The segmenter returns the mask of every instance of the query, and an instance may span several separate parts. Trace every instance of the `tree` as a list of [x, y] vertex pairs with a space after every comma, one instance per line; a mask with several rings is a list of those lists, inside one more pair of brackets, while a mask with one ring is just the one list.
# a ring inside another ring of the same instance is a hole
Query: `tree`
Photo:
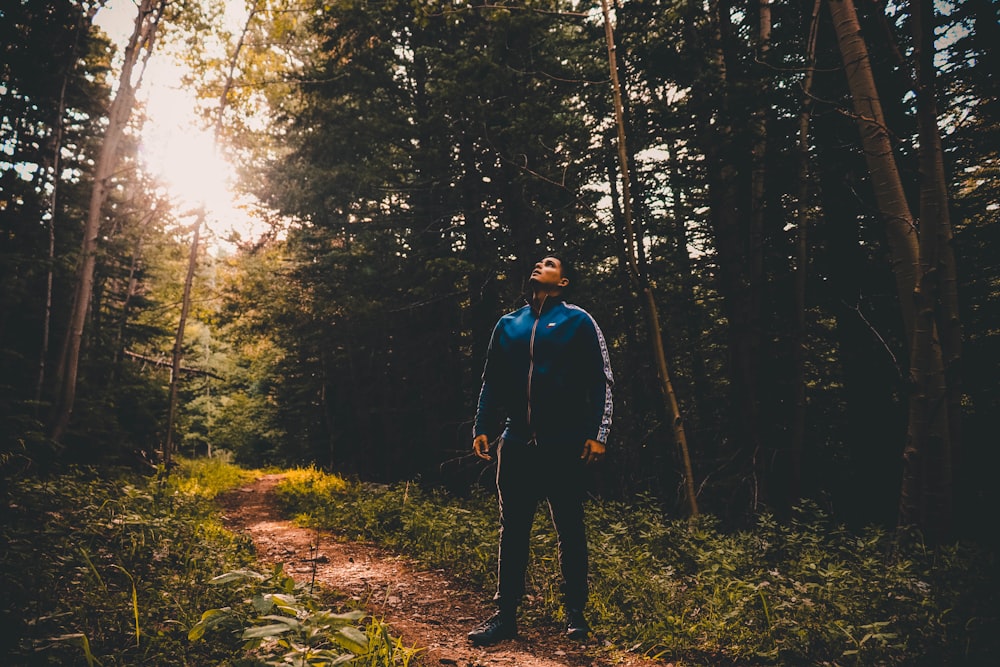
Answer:
[[686, 497], [690, 516], [698, 516], [699, 512], [693, 477], [693, 472], [683, 420], [671, 379], [664, 349], [660, 320], [652, 287], [644, 271], [640, 269], [638, 250], [644, 243], [644, 238], [636, 232], [632, 217], [631, 177], [627, 149], [621, 89], [618, 78], [618, 66], [612, 24], [607, 0], [601, 0], [606, 36], [611, 84], [613, 93], [619, 162], [621, 170], [623, 220], [626, 255], [625, 260], [631, 280], [641, 295], [648, 323], [657, 373], [661, 383], [661, 389], [671, 420], [674, 438], [682, 457]]
[[802, 108], [799, 114], [798, 133], [798, 185], [796, 219], [797, 229], [795, 252], [794, 296], [795, 300], [795, 327], [793, 341], [795, 372], [795, 390], [790, 442], [791, 460], [790, 499], [797, 502], [802, 496], [802, 452], [805, 442], [807, 406], [805, 358], [806, 334], [806, 297], [808, 269], [808, 228], [811, 215], [810, 150], [810, 123], [813, 106], [812, 101], [812, 86], [816, 63], [816, 46], [821, 0], [814, 0], [805, 60], [805, 72], [802, 84]]
[[950, 252], [951, 233], [933, 89], [933, 50], [930, 46], [931, 27], [916, 5], [916, 42], [918, 49], [918, 116], [920, 123], [921, 187], [921, 213], [919, 239], [916, 221], [910, 211], [869, 62], [867, 50], [852, 0], [833, 0], [829, 3], [875, 195], [887, 231], [902, 316], [910, 351], [910, 408], [900, 504], [900, 523], [921, 527], [931, 541], [937, 542], [951, 533], [952, 475], [952, 437], [949, 430], [948, 387], [939, 337], [939, 312], [945, 315], [952, 364], [958, 362], [958, 323], [954, 260]]
[[[441, 16], [403, 3], [388, 3], [372, 8], [337, 2], [313, 26], [323, 45], [297, 77], [303, 85], [281, 101], [285, 150], [280, 162], [268, 170], [266, 200], [303, 223], [288, 239], [306, 320], [293, 347], [301, 362], [302, 384], [286, 400], [312, 403], [311, 447], [324, 454], [336, 449], [343, 466], [356, 466], [380, 477], [434, 465], [432, 452], [467, 450], [467, 430], [460, 427], [473, 401], [475, 375], [464, 371], [484, 361], [469, 355], [483, 351], [500, 308], [514, 304], [522, 284], [517, 271], [542, 249], [574, 243], [592, 233], [580, 223], [595, 195], [583, 192], [589, 134], [579, 115], [579, 82], [593, 60], [567, 56], [592, 49], [582, 16], [566, 17], [498, 8], [474, 9]], [[469, 315], [476, 324], [469, 337], [457, 335]], [[338, 425], [322, 435], [325, 424]]]
[[912, 297], [916, 281], [916, 269], [919, 252], [916, 223], [907, 203], [907, 198], [894, 156], [894, 148], [890, 140], [891, 132], [887, 125], [869, 60], [867, 48], [852, 0], [831, 0], [829, 4], [854, 108], [854, 118], [860, 132], [864, 154], [872, 180], [872, 187], [886, 228], [892, 263], [907, 340], [912, 342], [915, 316]]
[[110, 65], [106, 41], [90, 22], [98, 4], [62, 2], [58, 3], [20, 3], [4, 8], [0, 37], [4, 86], [0, 96], [0, 125], [4, 145], [0, 166], [0, 284], [0, 348], [3, 356], [4, 378], [0, 385], [0, 405], [9, 421], [1, 430], [10, 438], [40, 444], [44, 437], [39, 419], [48, 396], [44, 392], [50, 364], [49, 340], [64, 325], [61, 318], [52, 314], [62, 308], [63, 254], [76, 238], [75, 226], [71, 223], [80, 206], [79, 178], [90, 171], [91, 134], [98, 126], [108, 92], [106, 74]]
[[920, 191], [920, 253], [919, 278], [915, 290], [918, 326], [914, 334], [911, 375], [915, 393], [910, 420], [910, 436], [904, 455], [904, 472], [899, 519], [905, 525], [920, 525], [935, 542], [952, 534], [953, 470], [954, 452], [960, 447], [961, 395], [960, 375], [961, 327], [958, 310], [957, 281], [942, 144], [938, 127], [934, 59], [934, 11], [931, 3], [916, 0], [911, 3], [917, 77], [917, 109], [919, 133]]
[[[169, 397], [167, 416], [167, 430], [163, 453], [164, 464], [167, 469], [171, 467], [174, 430], [185, 330], [191, 303], [192, 286], [198, 262], [200, 237], [206, 213], [203, 201], [196, 214], [183, 290], [180, 315], [172, 355]], [[235, 71], [240, 60], [247, 36], [263, 4], [263, 0], [256, 0], [250, 7], [242, 30], [229, 58], [227, 70], [216, 110], [213, 126], [213, 151], [219, 152], [224, 118], [229, 102], [229, 94], [235, 84]]]
[[57, 373], [59, 396], [52, 421], [51, 438], [58, 443], [68, 427], [75, 399], [83, 334], [92, 296], [102, 210], [108, 195], [118, 156], [117, 152], [134, 105], [135, 91], [142, 77], [142, 72], [151, 52], [166, 0], [141, 0], [132, 34], [126, 47], [118, 89], [109, 108], [108, 125], [96, 164], [79, 260], [76, 285], [68, 330]]

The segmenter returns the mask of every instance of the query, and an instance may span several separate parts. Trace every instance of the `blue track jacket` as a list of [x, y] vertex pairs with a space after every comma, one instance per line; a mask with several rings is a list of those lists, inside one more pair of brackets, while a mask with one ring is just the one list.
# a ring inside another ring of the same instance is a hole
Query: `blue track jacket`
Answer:
[[541, 444], [576, 448], [589, 438], [606, 444], [611, 424], [613, 408], [612, 398], [613, 378], [605, 339], [593, 317], [583, 309], [551, 296], [536, 313], [530, 305], [501, 317], [494, 330], [487, 355], [473, 436], [485, 434], [492, 439], [505, 419], [504, 437], [522, 440], [536, 439]]

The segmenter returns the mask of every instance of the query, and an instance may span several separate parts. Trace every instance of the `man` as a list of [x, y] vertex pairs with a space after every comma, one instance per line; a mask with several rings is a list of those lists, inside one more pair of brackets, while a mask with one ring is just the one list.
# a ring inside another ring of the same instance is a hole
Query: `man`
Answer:
[[538, 262], [530, 276], [530, 304], [501, 318], [495, 327], [488, 351], [474, 429], [473, 450], [478, 457], [491, 461], [490, 444], [503, 422], [504, 429], [497, 448], [497, 482], [500, 512], [500, 541], [496, 613], [468, 635], [473, 644], [483, 646], [517, 636], [516, 611], [524, 593], [531, 527], [538, 501], [546, 498], [558, 537], [568, 637], [586, 640], [590, 630], [583, 613], [588, 594], [587, 574], [588, 562], [583, 505], [585, 490], [584, 466], [602, 460], [611, 423], [613, 378], [604, 336], [595, 321], [585, 310], [562, 300], [572, 278], [571, 267], [558, 257], [549, 256]]

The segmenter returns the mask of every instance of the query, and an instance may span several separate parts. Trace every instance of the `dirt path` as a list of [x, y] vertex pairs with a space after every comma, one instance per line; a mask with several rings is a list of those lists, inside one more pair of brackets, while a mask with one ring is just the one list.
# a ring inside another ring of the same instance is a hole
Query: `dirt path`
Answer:
[[312, 581], [364, 603], [369, 613], [388, 624], [405, 645], [424, 647], [419, 663], [425, 666], [485, 667], [492, 665], [509, 665], [517, 667], [611, 667], [670, 667], [627, 654], [610, 654], [597, 646], [597, 640], [582, 645], [562, 638], [558, 627], [521, 627], [519, 639], [502, 642], [493, 647], [475, 648], [467, 642], [466, 635], [489, 609], [482, 595], [461, 588], [441, 571], [422, 570], [415, 564], [367, 544], [340, 541], [335, 535], [299, 527], [281, 517], [272, 491], [281, 475], [266, 475], [244, 488], [225, 494], [220, 500], [228, 527], [251, 536], [262, 561], [284, 563], [286, 572], [299, 581]]

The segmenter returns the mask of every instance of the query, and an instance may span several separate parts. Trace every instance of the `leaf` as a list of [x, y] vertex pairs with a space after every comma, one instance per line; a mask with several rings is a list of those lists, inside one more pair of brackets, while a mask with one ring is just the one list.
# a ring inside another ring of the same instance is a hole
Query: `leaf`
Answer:
[[263, 577], [258, 573], [248, 570], [237, 570], [218, 575], [207, 582], [212, 585], [218, 585], [241, 580], [250, 579], [262, 581]]
[[343, 625], [354, 624], [360, 621], [366, 616], [366, 612], [358, 610], [342, 613], [335, 613], [328, 611], [315, 614], [314, 617], [320, 622], [330, 625]]
[[333, 638], [340, 645], [358, 655], [362, 655], [368, 652], [369, 648], [369, 643], [368, 636], [363, 632], [357, 628], [352, 626], [348, 626], [340, 628], [334, 633]]
[[277, 615], [265, 615], [260, 618], [266, 620], [272, 620], [287, 625], [291, 628], [297, 629], [301, 627], [301, 623], [297, 619], [285, 616]]
[[82, 633], [75, 633], [71, 634], [66, 634], [51, 638], [54, 641], [67, 641], [79, 644], [83, 651], [89, 667], [94, 667], [95, 663], [100, 664], [91, 651], [88, 637]]
[[137, 590], [134, 577], [122, 566], [116, 564], [111, 566], [123, 571], [129, 579], [131, 583], [132, 595], [131, 594], [134, 616], [136, 646], [139, 646], [140, 642], [140, 620], [137, 593]]
[[209, 629], [217, 625], [226, 618], [230, 616], [231, 610], [229, 607], [218, 609], [210, 609], [204, 612], [199, 621], [189, 630], [188, 637], [190, 641], [196, 641], [204, 636], [205, 632]]
[[271, 637], [279, 635], [292, 629], [289, 625], [281, 623], [268, 624], [270, 625], [253, 627], [246, 629], [242, 635], [242, 639], [249, 639]]
[[264, 597], [270, 599], [279, 610], [294, 614], [302, 610], [302, 605], [296, 596], [285, 594], [269, 594]]
[[255, 610], [260, 614], [265, 614], [271, 611], [274, 606], [273, 600], [268, 596], [256, 592], [252, 598], [252, 604]]

